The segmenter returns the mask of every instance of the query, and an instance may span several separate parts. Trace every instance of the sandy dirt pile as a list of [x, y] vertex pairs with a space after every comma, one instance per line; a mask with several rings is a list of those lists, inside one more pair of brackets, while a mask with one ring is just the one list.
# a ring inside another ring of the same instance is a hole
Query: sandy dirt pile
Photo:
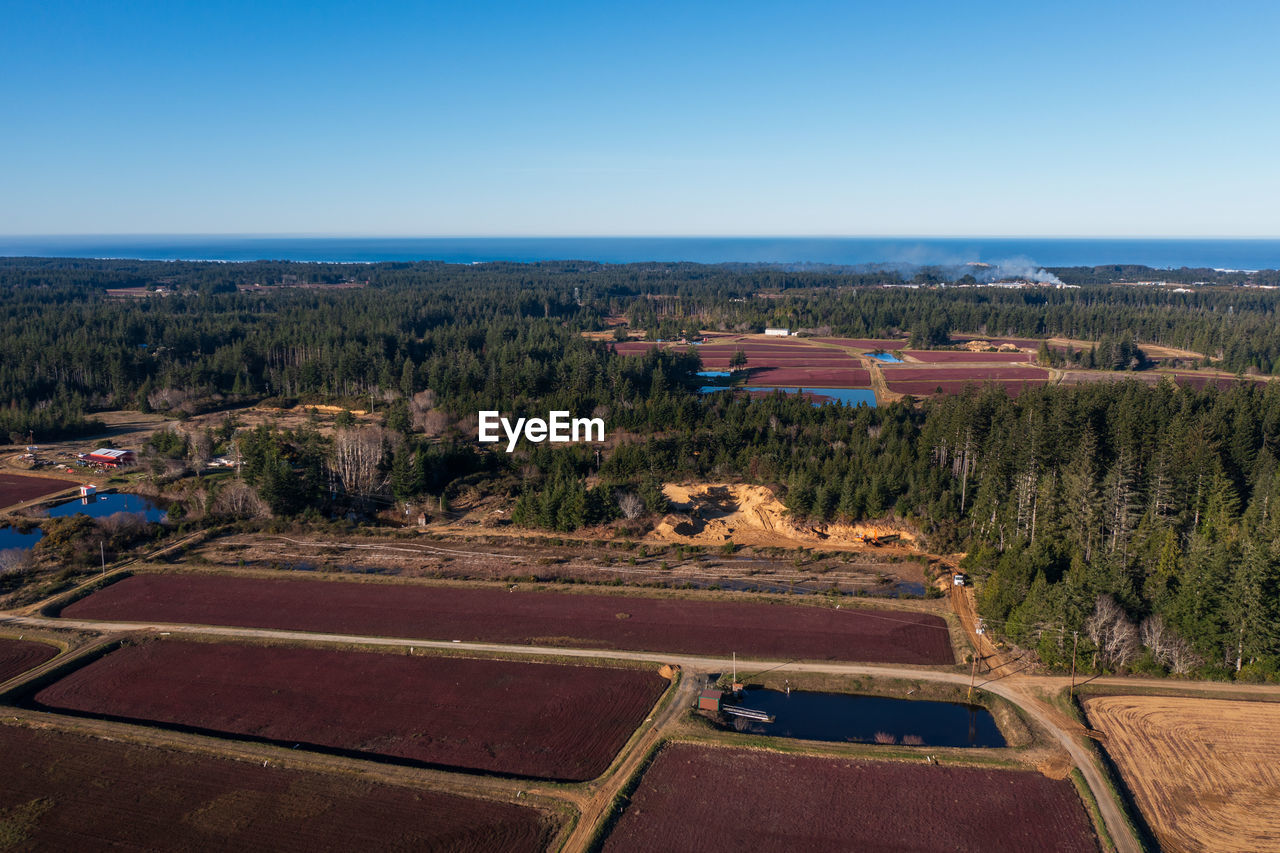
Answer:
[[730, 542], [741, 545], [788, 547], [819, 547], [838, 550], [860, 550], [877, 547], [863, 538], [897, 537], [895, 545], [914, 546], [917, 538], [909, 531], [887, 525], [796, 522], [770, 488], [756, 485], [755, 484], [669, 484], [663, 489], [674, 510], [655, 527], [649, 538], [672, 543], [707, 545], [720, 545]]

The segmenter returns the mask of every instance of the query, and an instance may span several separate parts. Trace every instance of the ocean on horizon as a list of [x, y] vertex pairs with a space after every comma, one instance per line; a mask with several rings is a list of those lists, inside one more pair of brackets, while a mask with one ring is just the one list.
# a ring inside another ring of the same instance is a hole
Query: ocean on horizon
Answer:
[[464, 263], [576, 260], [615, 264], [649, 262], [804, 264], [851, 266], [874, 264], [943, 265], [1014, 262], [1052, 267], [1133, 264], [1169, 269], [1183, 267], [1247, 270], [1280, 268], [1280, 239], [1066, 238], [677, 237], [413, 238], [246, 236], [157, 236], [0, 236], [0, 256], [18, 256], [230, 261], [275, 260], [350, 263], [429, 261]]

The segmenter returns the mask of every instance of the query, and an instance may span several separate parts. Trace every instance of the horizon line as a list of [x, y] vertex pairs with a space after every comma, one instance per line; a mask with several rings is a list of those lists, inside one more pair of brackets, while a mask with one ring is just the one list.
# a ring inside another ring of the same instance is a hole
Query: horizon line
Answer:
[[143, 239], [228, 239], [322, 239], [383, 240], [613, 240], [624, 239], [647, 240], [969, 240], [1220, 240], [1266, 241], [1280, 240], [1280, 235], [1232, 235], [1210, 234], [1183, 235], [1151, 234], [1100, 235], [1092, 234], [756, 234], [444, 234], [400, 234], [308, 232], [84, 232], [78, 233], [0, 234], [0, 240]]

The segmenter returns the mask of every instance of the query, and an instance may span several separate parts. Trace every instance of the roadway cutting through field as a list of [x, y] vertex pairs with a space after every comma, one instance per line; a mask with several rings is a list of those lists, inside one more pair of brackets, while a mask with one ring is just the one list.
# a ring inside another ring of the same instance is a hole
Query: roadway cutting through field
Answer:
[[[589, 649], [364, 636], [358, 635], [135, 622], [115, 622], [22, 616], [3, 616], [0, 624], [43, 629], [58, 628], [111, 633], [134, 632], [290, 642], [449, 650], [504, 655], [592, 659], [679, 665], [684, 671], [684, 681], [677, 695], [650, 722], [638, 741], [634, 741], [619, 764], [606, 776], [607, 781], [587, 798], [577, 800], [583, 813], [565, 850], [584, 850], [597, 822], [646, 750], [679, 720], [694, 674], [723, 672], [727, 663], [723, 658], [681, 654], [602, 649]], [[1139, 853], [1141, 849], [1098, 766], [1080, 742], [1084, 728], [1040, 698], [1042, 688], [1058, 689], [1067, 683], [1067, 679], [1029, 676], [1011, 676], [979, 681], [975, 685], [1016, 704], [1058, 741], [1081, 771], [1096, 800], [1108, 831], [1121, 853]], [[838, 675], [885, 677], [968, 685], [972, 675], [921, 667], [897, 665], [739, 659], [739, 669], [762, 671], [767, 669]], [[1094, 683], [1128, 685], [1133, 682], [1126, 679], [1094, 679]], [[1221, 689], [1220, 685], [1181, 684], [1181, 689]]]

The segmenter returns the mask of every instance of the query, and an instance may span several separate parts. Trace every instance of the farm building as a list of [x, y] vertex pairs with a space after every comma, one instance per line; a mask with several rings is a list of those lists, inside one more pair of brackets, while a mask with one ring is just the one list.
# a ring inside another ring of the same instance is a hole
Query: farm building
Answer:
[[88, 454], [83, 458], [88, 462], [108, 467], [119, 467], [134, 464], [136, 457], [134, 451], [105, 448], [100, 448]]
[[785, 337], [790, 335], [789, 329], [781, 328], [766, 328], [763, 333], [768, 336], [780, 336]]
[[722, 698], [723, 694], [722, 691], [711, 689], [705, 689], [700, 694], [698, 700], [698, 710], [719, 711], [721, 707]]

